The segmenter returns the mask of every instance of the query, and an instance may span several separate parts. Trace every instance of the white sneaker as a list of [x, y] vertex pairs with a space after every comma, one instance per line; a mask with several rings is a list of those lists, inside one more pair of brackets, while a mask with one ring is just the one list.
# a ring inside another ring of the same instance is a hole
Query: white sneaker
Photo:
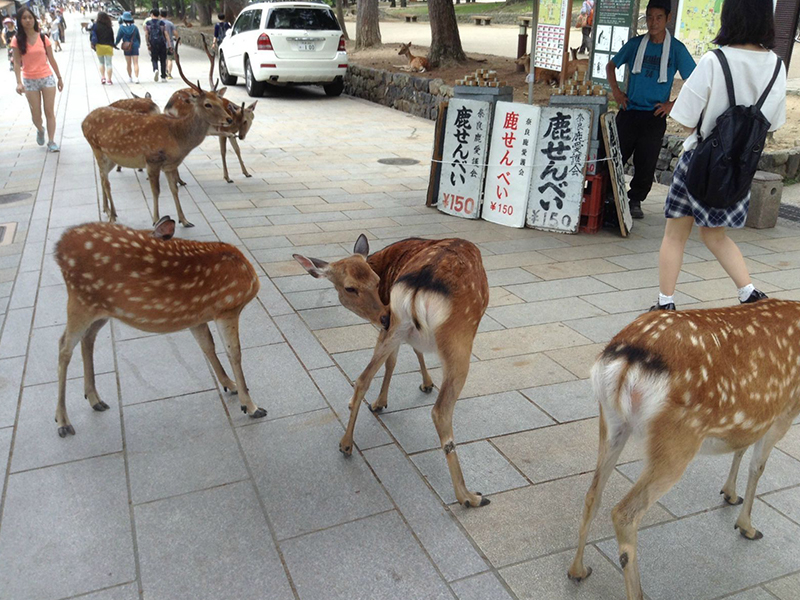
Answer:
[[159, 81], [159, 75], [157, 71], [154, 74], [154, 81], [157, 82]]
[[129, 83], [133, 83], [133, 79], [132, 77], [128, 77], [128, 81]]
[[138, 77], [137, 76], [134, 80], [134, 83], [139, 84], [140, 82]]

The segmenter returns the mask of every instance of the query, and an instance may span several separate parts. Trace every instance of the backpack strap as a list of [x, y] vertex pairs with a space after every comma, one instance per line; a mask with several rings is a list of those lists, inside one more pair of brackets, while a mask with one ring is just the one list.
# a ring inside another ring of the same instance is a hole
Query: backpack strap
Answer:
[[728, 97], [730, 106], [736, 106], [735, 95], [733, 84], [732, 75], [726, 57], [720, 48], [713, 50], [719, 61], [725, 78]]
[[777, 61], [773, 75], [771, 80], [767, 87], [764, 91], [760, 98], [755, 106], [760, 110], [765, 102], [779, 74], [782, 65], [782, 61], [780, 57], [777, 57]]

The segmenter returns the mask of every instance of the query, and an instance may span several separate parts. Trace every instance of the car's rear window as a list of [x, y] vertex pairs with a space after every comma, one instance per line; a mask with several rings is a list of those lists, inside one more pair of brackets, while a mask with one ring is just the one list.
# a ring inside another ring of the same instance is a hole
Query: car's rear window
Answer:
[[303, 30], [332, 30], [339, 31], [340, 27], [332, 13], [326, 9], [320, 9], [305, 7], [288, 7], [284, 8], [276, 8], [272, 10], [266, 29]]

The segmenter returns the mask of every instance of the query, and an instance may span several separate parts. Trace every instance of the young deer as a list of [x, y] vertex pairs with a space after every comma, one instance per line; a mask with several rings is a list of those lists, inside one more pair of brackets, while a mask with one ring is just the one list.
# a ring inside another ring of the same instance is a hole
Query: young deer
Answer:
[[429, 393], [433, 387], [421, 353], [437, 351], [443, 366], [443, 380], [437, 400], [432, 410], [432, 417], [444, 451], [458, 502], [466, 506], [478, 507], [488, 504], [489, 499], [466, 488], [453, 437], [452, 419], [455, 404], [467, 378], [473, 341], [489, 299], [488, 284], [479, 249], [467, 240], [455, 239], [437, 240], [407, 239], [388, 246], [370, 256], [367, 238], [362, 234], [356, 242], [353, 256], [331, 263], [298, 255], [293, 256], [312, 276], [328, 278], [337, 289], [342, 306], [381, 328], [372, 358], [357, 380], [350, 404], [350, 416], [346, 431], [340, 442], [340, 451], [349, 456], [352, 452], [354, 427], [360, 405], [377, 371], [385, 364], [385, 375], [380, 395], [370, 409], [376, 413], [387, 406], [388, 389], [400, 345], [409, 343], [417, 353], [423, 378], [421, 389]]
[[132, 168], [146, 168], [153, 196], [153, 223], [159, 220], [158, 200], [160, 191], [159, 177], [162, 169], [166, 176], [174, 199], [179, 220], [185, 227], [194, 226], [185, 218], [178, 196], [177, 169], [188, 154], [204, 140], [211, 126], [228, 126], [233, 121], [225, 109], [221, 95], [224, 89], [219, 92], [206, 92], [186, 79], [180, 67], [176, 44], [175, 59], [182, 77], [194, 92], [190, 102], [193, 110], [180, 119], [161, 114], [153, 115], [144, 115], [117, 108], [105, 107], [93, 110], [83, 121], [82, 130], [93, 151], [100, 173], [103, 192], [103, 208], [112, 223], [117, 220], [108, 175], [115, 165]]
[[[733, 463], [722, 493], [729, 504], [743, 504], [735, 526], [746, 539], [756, 540], [763, 536], [751, 524], [751, 511], [758, 482], [772, 447], [783, 437], [800, 410], [800, 303], [767, 299], [757, 303], [709, 310], [648, 312], [623, 329], [607, 346], [592, 369], [593, 390], [600, 407], [600, 443], [596, 472], [586, 497], [576, 556], [567, 574], [578, 581], [591, 575], [591, 569], [584, 566], [583, 555], [590, 524], [600, 504], [603, 489], [632, 431], [642, 434], [647, 442], [646, 466], [634, 486], [612, 512], [628, 599], [642, 599], [637, 557], [637, 529], [646, 511], [678, 481], [697, 451], [708, 453], [734, 452]], [[744, 500], [738, 497], [734, 488], [742, 455], [751, 444], [754, 448]]]
[[[89, 223], [66, 230], [57, 245], [55, 256], [67, 286], [67, 324], [59, 344], [59, 386], [56, 416], [59, 437], [76, 433], [67, 416], [65, 396], [67, 370], [75, 346], [81, 341], [84, 370], [85, 396], [94, 410], [103, 411], [110, 407], [99, 398], [95, 385], [93, 350], [96, 335], [112, 316], [135, 329], [163, 334], [189, 328], [224, 388], [238, 394], [242, 411], [254, 418], [265, 417], [266, 410], [255, 405], [250, 397], [242, 369], [239, 336], [239, 315], [246, 304], [256, 296], [260, 287], [258, 276], [252, 266], [236, 247], [220, 242], [202, 242], [174, 239], [175, 222], [164, 216], [152, 231], [136, 230], [112, 223]], [[233, 369], [235, 382], [228, 377], [215, 353], [214, 342], [207, 323], [213, 320], [217, 324]]]
[[424, 72], [429, 69], [430, 66], [427, 58], [420, 56], [416, 56], [411, 53], [411, 41], [407, 44], [401, 44], [397, 55], [405, 55], [408, 59], [408, 65], [402, 69], [404, 70], [414, 72]]

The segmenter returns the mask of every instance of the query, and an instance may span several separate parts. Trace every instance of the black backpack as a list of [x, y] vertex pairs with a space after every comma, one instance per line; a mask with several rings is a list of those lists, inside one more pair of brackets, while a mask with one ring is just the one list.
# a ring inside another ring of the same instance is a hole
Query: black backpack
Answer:
[[164, 34], [161, 28], [163, 25], [163, 20], [153, 18], [147, 23], [147, 32], [149, 41], [151, 46], [158, 47], [165, 45], [166, 41]]
[[[737, 105], [730, 68], [724, 54], [719, 48], [713, 51], [717, 57], [724, 73], [730, 107], [717, 120], [714, 128], [706, 138], [698, 137], [698, 143], [689, 163], [684, 183], [690, 195], [702, 204], [712, 208], [728, 208], [740, 201], [748, 194], [763, 150], [770, 123], [762, 113], [761, 109], [775, 82], [782, 66], [782, 60], [778, 57], [772, 79], [755, 105], [751, 106]], [[700, 136], [702, 113], [696, 130]]]

